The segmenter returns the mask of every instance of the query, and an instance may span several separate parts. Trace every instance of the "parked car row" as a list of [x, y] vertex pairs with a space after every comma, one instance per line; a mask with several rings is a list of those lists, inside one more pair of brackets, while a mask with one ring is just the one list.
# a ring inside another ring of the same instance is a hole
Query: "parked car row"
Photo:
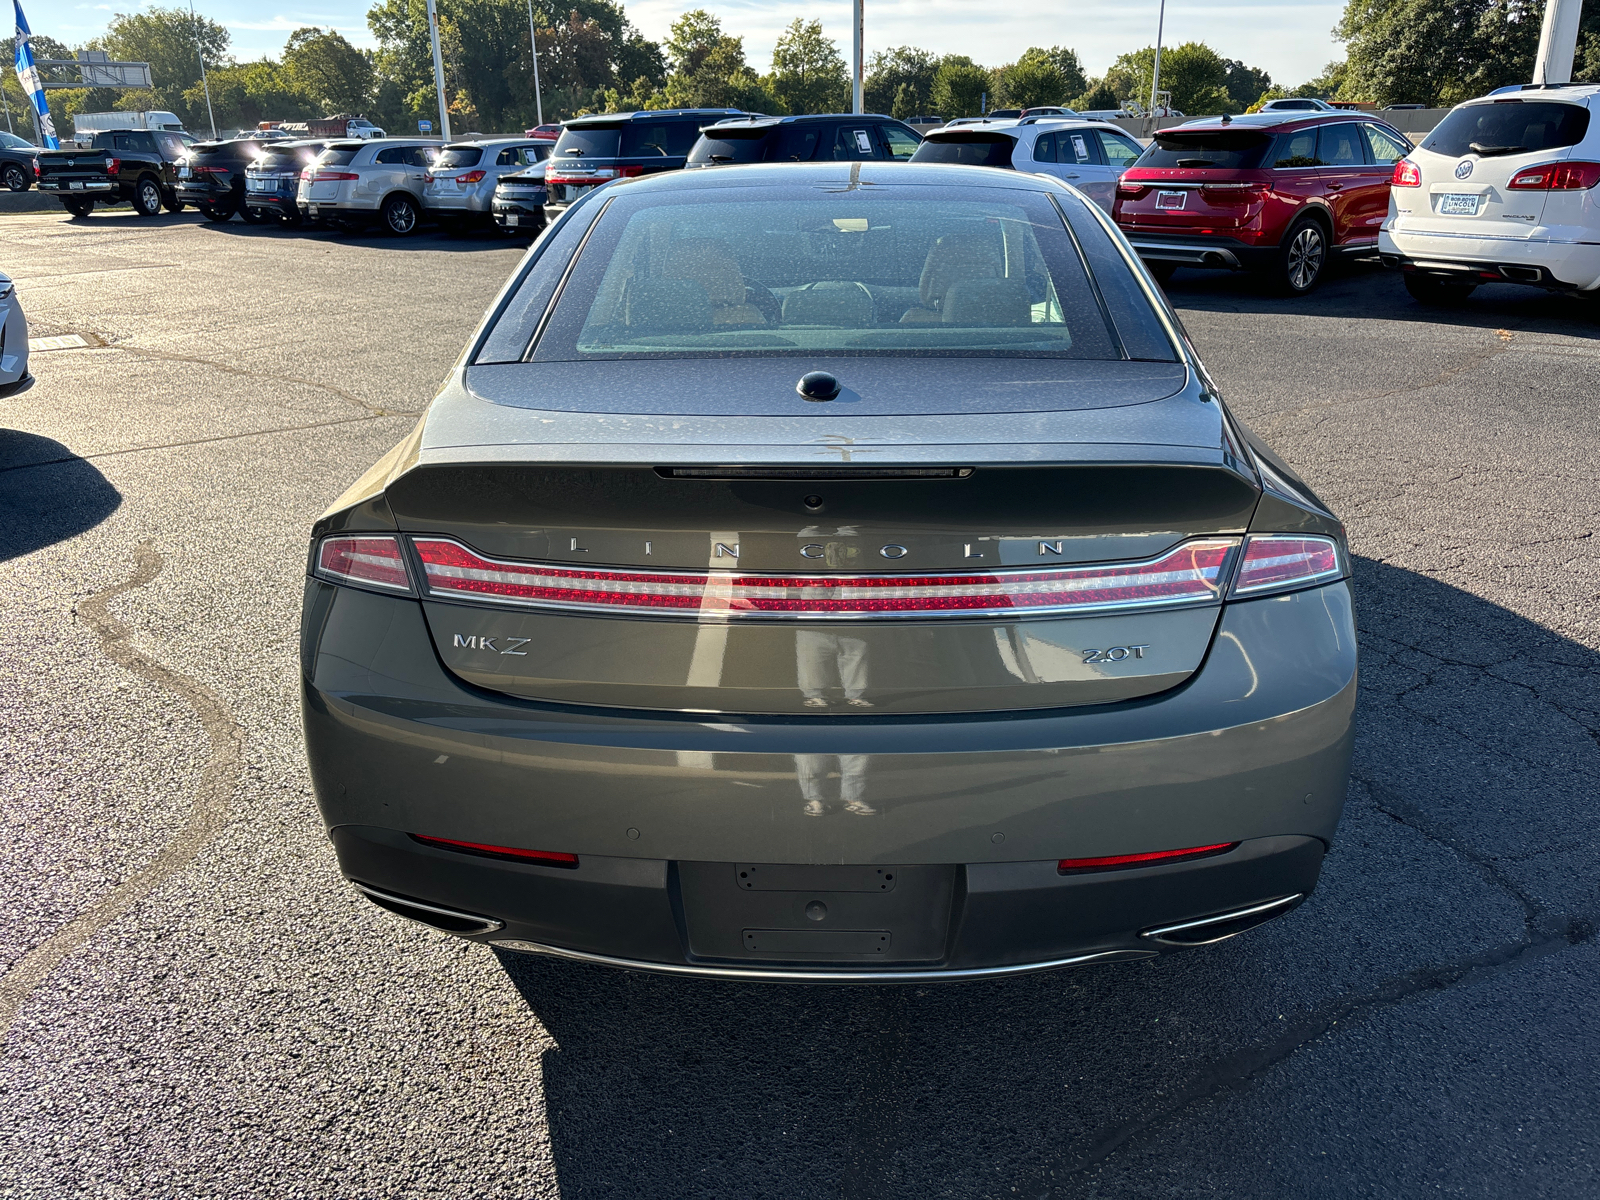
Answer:
[[[97, 133], [92, 148], [36, 153], [32, 165], [41, 189], [58, 195], [73, 216], [87, 216], [96, 202], [130, 201], [145, 216], [193, 203], [209, 219], [379, 228], [403, 236], [430, 218], [452, 226], [472, 222], [535, 234], [588, 194], [615, 181], [682, 169], [703, 170], [745, 163], [841, 161], [963, 164], [1052, 176], [1070, 183], [1109, 213], [1154, 275], [1164, 283], [1179, 266], [1261, 273], [1284, 294], [1305, 294], [1340, 257], [1373, 257], [1404, 273], [1407, 290], [1422, 303], [1456, 303], [1483, 282], [1517, 282], [1563, 292], [1600, 295], [1600, 131], [1591, 131], [1591, 107], [1600, 85], [1533, 85], [1467, 102], [1451, 111], [1419, 147], [1379, 115], [1290, 100], [1247, 116], [1206, 118], [1159, 131], [1146, 147], [1112, 123], [1054, 111], [950, 123], [924, 137], [905, 123], [881, 114], [820, 114], [778, 118], [728, 109], [690, 109], [587, 116], [516, 138], [479, 139], [442, 146], [427, 139], [388, 138], [185, 144], [161, 129]], [[0, 145], [0, 181], [14, 187], [10, 162]]]

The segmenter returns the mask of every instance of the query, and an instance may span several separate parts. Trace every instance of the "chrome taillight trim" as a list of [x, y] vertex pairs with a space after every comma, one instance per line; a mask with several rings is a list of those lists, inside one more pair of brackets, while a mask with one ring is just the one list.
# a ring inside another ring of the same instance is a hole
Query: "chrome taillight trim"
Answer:
[[[454, 537], [411, 537], [422, 571], [422, 595], [431, 599], [546, 611], [699, 621], [838, 622], [905, 620], [928, 621], [1002, 617], [1011, 619], [1164, 610], [1220, 603], [1233, 577], [1242, 539], [1232, 536], [1188, 539], [1162, 554], [1143, 560], [987, 571], [829, 573], [692, 570], [668, 571], [597, 567], [500, 559], [480, 553]], [[1062, 585], [1095, 578], [1101, 591], [1121, 586], [1158, 585], [1192, 579], [1206, 590], [1199, 594], [1048, 604], [840, 611], [738, 607], [737, 591], [796, 580], [798, 596], [782, 596], [783, 601], [873, 598], [888, 601], [944, 598], [938, 592], [961, 586], [957, 580], [982, 580], [998, 594], [1016, 595], [1005, 588], [1053, 580]], [[677, 607], [498, 595], [440, 582], [454, 578], [488, 584], [542, 586], [567, 580], [637, 586], [639, 594], [668, 595], [701, 602]], [[1215, 567], [1181, 569], [1119, 579], [1110, 572], [1136, 572], [1189, 552], [1222, 551]], [[449, 545], [493, 567], [512, 568], [515, 574], [428, 563], [425, 546]], [[818, 596], [812, 589], [824, 588], [835, 594]]]
[[[412, 569], [407, 560], [406, 548], [398, 535], [373, 532], [342, 532], [323, 536], [312, 545], [311, 572], [313, 577], [340, 585], [376, 591], [386, 594], [414, 596], [418, 594], [411, 583]], [[382, 540], [394, 544], [398, 552], [399, 561], [408, 581], [404, 585], [371, 579], [323, 566], [323, 549], [336, 541]]]
[[[1234, 567], [1234, 581], [1229, 591], [1229, 598], [1255, 598], [1317, 586], [1343, 578], [1349, 573], [1344, 556], [1336, 539], [1322, 535], [1280, 533], [1250, 534], [1245, 540], [1245, 550], [1237, 557]], [[1245, 585], [1240, 582], [1248, 553], [1253, 545], [1271, 541], [1320, 543], [1333, 554], [1333, 567], [1285, 580], [1278, 580], [1256, 585]]]

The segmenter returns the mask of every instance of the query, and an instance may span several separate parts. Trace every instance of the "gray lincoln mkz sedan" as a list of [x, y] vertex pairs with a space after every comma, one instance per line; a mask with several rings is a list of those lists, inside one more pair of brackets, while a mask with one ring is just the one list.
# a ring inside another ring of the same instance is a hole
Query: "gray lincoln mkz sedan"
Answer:
[[315, 524], [303, 616], [304, 723], [315, 789], [344, 873], [371, 900], [404, 916], [501, 948], [679, 975], [814, 982], [959, 980], [1139, 957], [1220, 940], [1291, 910], [1313, 890], [1345, 797], [1357, 670], [1348, 556], [1340, 521], [1228, 411], [1152, 280], [1104, 213], [1060, 181], [977, 167], [842, 163], [743, 166], [617, 181], [573, 205], [527, 254], [420, 424]]

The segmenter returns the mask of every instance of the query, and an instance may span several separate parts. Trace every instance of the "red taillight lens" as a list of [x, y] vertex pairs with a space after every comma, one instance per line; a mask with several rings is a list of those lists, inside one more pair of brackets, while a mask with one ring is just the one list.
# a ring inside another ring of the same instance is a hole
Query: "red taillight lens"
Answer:
[[1116, 186], [1116, 192], [1118, 196], [1128, 198], [1142, 198], [1151, 189], [1146, 185], [1135, 182], [1119, 182]]
[[1238, 544], [1236, 538], [1188, 541], [1159, 558], [1137, 562], [1051, 569], [933, 574], [797, 574], [714, 572], [661, 572], [584, 568], [489, 559], [454, 541], [418, 537], [413, 543], [423, 563], [429, 595], [467, 597], [542, 608], [607, 612], [649, 612], [723, 620], [742, 617], [809, 619], [996, 615], [1124, 610], [1201, 603], [1218, 599]]
[[1063, 859], [1058, 861], [1058, 872], [1062, 874], [1125, 869], [1162, 864], [1181, 860], [1214, 856], [1229, 852], [1238, 846], [1238, 841], [1181, 849], [1077, 859]]
[[1586, 190], [1600, 184], [1600, 163], [1576, 161], [1549, 163], [1522, 169], [1515, 174], [1507, 186], [1509, 190]]
[[314, 172], [313, 168], [307, 167], [308, 168], [303, 168], [299, 174], [299, 178], [303, 180], [309, 180], [314, 177]]
[[1248, 538], [1243, 559], [1232, 592], [1234, 596], [1252, 595], [1304, 586], [1341, 577], [1343, 572], [1335, 542], [1329, 538], [1294, 535], [1254, 535]]
[[197, 166], [192, 169], [197, 173], [219, 175], [230, 175], [231, 169], [225, 166]]
[[412, 839], [422, 844], [477, 855], [571, 869], [579, 865], [578, 856], [574, 854], [515, 848], [410, 834]]
[[645, 167], [636, 165], [634, 166], [626, 166], [618, 168], [616, 172], [617, 177], [629, 178], [642, 176], [645, 172]]
[[347, 172], [313, 172], [309, 178], [318, 181], [354, 181], [360, 178], [358, 174]]
[[107, 159], [106, 166], [106, 170], [109, 175], [115, 175], [119, 173], [120, 169], [120, 159], [115, 158]]
[[379, 535], [337, 535], [325, 538], [318, 547], [315, 574], [335, 581], [407, 593], [411, 590], [398, 537]]
[[484, 179], [486, 173], [482, 170], [475, 170], [456, 177], [456, 182], [460, 185], [467, 185], [479, 183]]
[[1401, 159], [1395, 163], [1390, 185], [1398, 187], [1420, 187], [1421, 183], [1420, 170], [1416, 164], [1406, 159]]

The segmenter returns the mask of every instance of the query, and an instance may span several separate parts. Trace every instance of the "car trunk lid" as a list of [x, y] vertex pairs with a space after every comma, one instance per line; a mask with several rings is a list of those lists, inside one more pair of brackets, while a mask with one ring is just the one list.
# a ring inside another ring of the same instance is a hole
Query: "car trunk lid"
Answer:
[[824, 467], [782, 463], [700, 466], [494, 462], [416, 466], [388, 486], [388, 505], [413, 544], [434, 645], [446, 667], [473, 685], [532, 700], [691, 712], [746, 714], [902, 713], [1011, 710], [1115, 702], [1176, 687], [1198, 667], [1211, 641], [1224, 580], [1258, 495], [1253, 485], [1228, 468], [1169, 463]]

